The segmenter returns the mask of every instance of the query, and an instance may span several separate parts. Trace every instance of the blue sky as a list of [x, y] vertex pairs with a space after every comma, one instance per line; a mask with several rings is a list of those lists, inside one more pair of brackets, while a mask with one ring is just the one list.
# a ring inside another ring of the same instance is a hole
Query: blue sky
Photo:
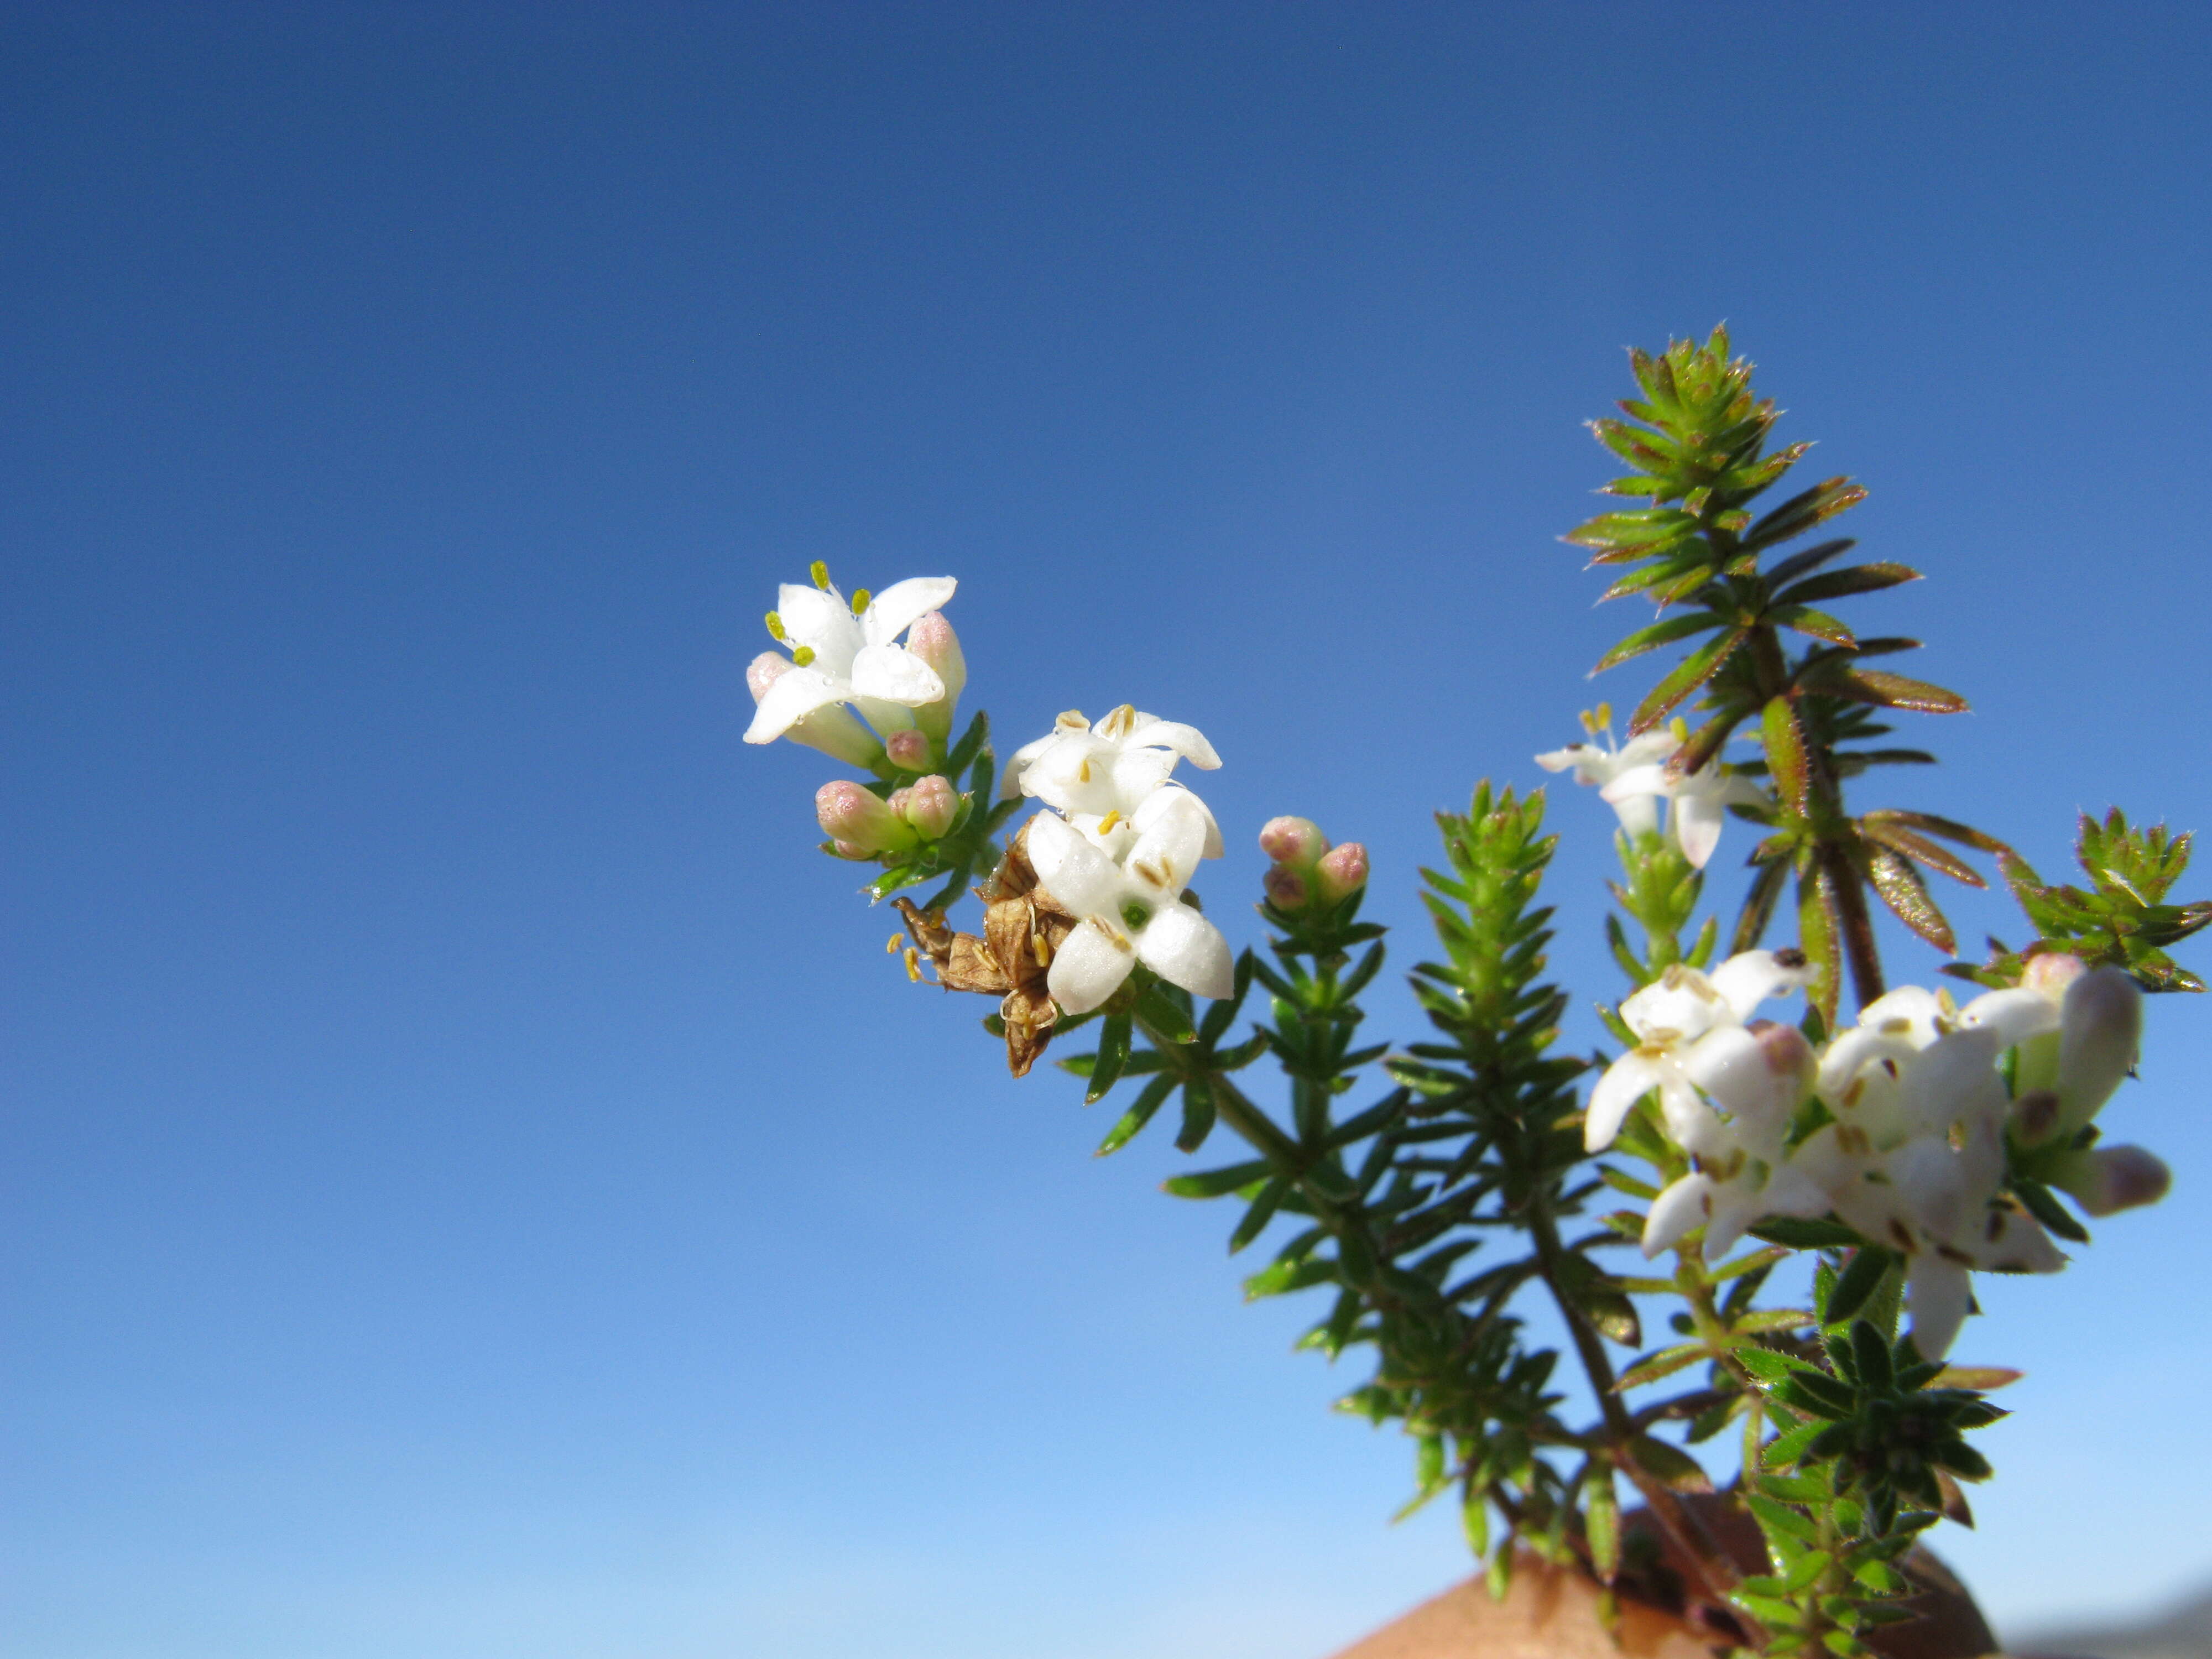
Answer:
[[[1632, 622], [1557, 543], [1609, 469], [1577, 424], [1626, 388], [1621, 348], [1727, 320], [1823, 466], [1870, 483], [1857, 533], [1931, 580], [1858, 606], [1978, 708], [1927, 732], [1946, 767], [1883, 782], [1897, 803], [1972, 817], [2056, 871], [2081, 806], [2206, 824], [2203, 527], [2211, 26], [2200, 9], [1741, 7], [8, 7], [0, 40], [5, 693], [4, 1625], [21, 1659], [419, 1656], [1291, 1659], [1328, 1651], [1464, 1571], [1449, 1517], [1385, 1527], [1408, 1476], [1404, 1449], [1325, 1411], [1351, 1377], [1286, 1350], [1309, 1310], [1239, 1305], [1223, 1212], [1164, 1200], [1164, 1143], [1091, 1160], [1103, 1123], [1056, 1075], [1012, 1084], [963, 1005], [906, 986], [848, 871], [812, 853], [817, 756], [743, 748], [744, 671], [775, 586], [823, 557], [848, 586], [951, 572], [974, 689], [1011, 738], [1124, 699], [1202, 726], [1228, 762], [1206, 787], [1232, 848], [1203, 889], [1241, 939], [1264, 817], [1297, 810], [1374, 849], [1376, 915], [1411, 928], [1428, 813], [1571, 737], [1596, 654]], [[2203, 1369], [2212, 1009], [2167, 999], [2112, 1131], [2169, 1156], [2177, 1197], [2118, 1220], [2057, 1279], [1996, 1286], [1960, 1356], [2025, 1366], [1977, 1533], [1943, 1540], [2002, 1625], [2154, 1605], [2212, 1573], [2196, 1516], [2212, 1430], [2159, 1417]], [[1615, 991], [1597, 946], [1608, 813], [1571, 790], [1559, 799], [1559, 971], [1586, 1001]], [[2001, 902], [1966, 898], [1960, 933], [2019, 931]], [[1410, 1038], [1407, 999], [1386, 990], [1376, 1025]]]

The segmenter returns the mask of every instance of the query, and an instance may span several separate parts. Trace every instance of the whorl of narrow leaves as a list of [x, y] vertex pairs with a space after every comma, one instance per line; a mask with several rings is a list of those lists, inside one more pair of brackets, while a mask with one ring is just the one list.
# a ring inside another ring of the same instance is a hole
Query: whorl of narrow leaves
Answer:
[[2039, 937], [2017, 953], [1992, 939], [1990, 960], [1978, 969], [1954, 963], [1945, 971], [1993, 987], [2017, 983], [2027, 956], [2051, 950], [2073, 954], [2093, 964], [2126, 968], [2146, 990], [2203, 992], [2205, 981], [2173, 962], [2165, 949], [2212, 923], [2212, 900], [2174, 906], [2165, 900], [2188, 866], [2193, 837], [2188, 834], [2171, 835], [2163, 824], [2136, 830], [2116, 806], [2101, 823], [2084, 813], [2078, 823], [2077, 860], [2092, 884], [2087, 890], [2069, 884], [2045, 884], [2022, 857], [2008, 851], [2000, 857], [2000, 869]]

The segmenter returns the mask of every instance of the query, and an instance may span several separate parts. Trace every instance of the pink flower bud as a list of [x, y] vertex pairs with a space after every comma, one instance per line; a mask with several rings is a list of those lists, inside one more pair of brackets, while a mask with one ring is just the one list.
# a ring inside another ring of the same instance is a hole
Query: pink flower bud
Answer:
[[2160, 1200], [2171, 1188], [2171, 1173], [2165, 1163], [2146, 1149], [2129, 1145], [2095, 1148], [2072, 1159], [2055, 1183], [2075, 1196], [2092, 1217], [2102, 1217]]
[[1287, 912], [1297, 910], [1306, 905], [1311, 896], [1310, 884], [1305, 877], [1285, 866], [1279, 864], [1271, 867], [1263, 877], [1263, 887], [1268, 900], [1277, 909]]
[[898, 807], [904, 818], [926, 839], [937, 839], [950, 831], [960, 809], [961, 797], [946, 777], [936, 775], [922, 777], [908, 790], [899, 792], [908, 797]]
[[2045, 952], [2031, 957], [2023, 968], [2021, 988], [2033, 990], [2055, 1001], [2062, 998], [2067, 989], [2087, 970], [2080, 958], [2064, 953]]
[[1325, 902], [1336, 903], [1365, 886], [1369, 875], [1368, 856], [1363, 843], [1344, 843], [1327, 852], [1320, 860], [1316, 868], [1319, 895]]
[[830, 848], [834, 855], [842, 859], [857, 861], [866, 861], [873, 860], [876, 854], [852, 842], [833, 839], [830, 844]]
[[2077, 1129], [2095, 1116], [2136, 1061], [2142, 1024], [2142, 994], [2128, 972], [2106, 966], [2081, 975], [2067, 988], [2061, 1007], [2061, 1040], [2056, 1088], [2060, 1100], [2060, 1124], [2066, 1129]]
[[913, 624], [908, 635], [908, 647], [938, 673], [945, 688], [945, 702], [957, 702], [965, 686], [966, 672], [964, 657], [954, 629], [940, 611], [928, 611]]
[[1273, 862], [1301, 869], [1311, 867], [1328, 849], [1330, 844], [1317, 826], [1305, 818], [1285, 816], [1270, 820], [1261, 830], [1258, 842], [1263, 853]]
[[933, 760], [933, 746], [927, 736], [918, 729], [908, 728], [893, 732], [886, 740], [885, 746], [890, 760], [901, 770], [911, 772], [923, 771]]
[[863, 856], [913, 846], [917, 839], [913, 830], [888, 803], [854, 781], [842, 779], [823, 786], [816, 796], [817, 819], [825, 833], [836, 842], [852, 846]]

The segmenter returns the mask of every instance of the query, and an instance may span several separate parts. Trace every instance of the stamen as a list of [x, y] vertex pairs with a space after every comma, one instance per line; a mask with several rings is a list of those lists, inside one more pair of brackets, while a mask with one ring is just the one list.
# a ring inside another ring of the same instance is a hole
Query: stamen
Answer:
[[902, 950], [906, 935], [896, 933], [890, 937], [885, 948], [887, 954], [896, 954]]
[[809, 574], [817, 588], [827, 592], [830, 586], [825, 562], [817, 560], [809, 566]]
[[1049, 966], [1051, 954], [1048, 943], [1042, 933], [1033, 933], [1030, 936], [1030, 946], [1032, 954], [1038, 966], [1042, 968]]
[[1087, 758], [1080, 763], [1079, 773], [1079, 781], [1086, 784], [1091, 781], [1091, 775], [1090, 762]]
[[1099, 823], [1096, 833], [1102, 837], [1110, 832], [1121, 820], [1121, 814], [1117, 809], [1109, 812]]
[[811, 647], [801, 645], [795, 648], [793, 654], [793, 660], [795, 666], [803, 667], [810, 665], [816, 659], [816, 653]]
[[920, 966], [919, 952], [910, 945], [904, 952], [904, 965], [910, 981], [920, 982], [923, 977]]
[[1601, 702], [1595, 712], [1595, 719], [1600, 728], [1609, 728], [1613, 722], [1613, 713], [1609, 702]]
[[1070, 709], [1062, 712], [1055, 717], [1055, 726], [1064, 730], [1087, 730], [1090, 723], [1080, 710]]
[[778, 612], [772, 611], [765, 615], [766, 628], [772, 638], [781, 643], [787, 639], [787, 635], [783, 623]]
[[860, 616], [867, 610], [872, 599], [869, 590], [863, 588], [855, 591], [850, 600], [851, 610], [855, 617]]

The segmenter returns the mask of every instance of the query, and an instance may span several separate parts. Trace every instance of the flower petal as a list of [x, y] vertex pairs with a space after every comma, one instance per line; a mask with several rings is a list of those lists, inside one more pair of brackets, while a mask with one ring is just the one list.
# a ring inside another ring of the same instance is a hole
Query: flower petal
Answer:
[[1136, 960], [1134, 946], [1124, 933], [1088, 919], [1073, 929], [1055, 950], [1048, 970], [1047, 985], [1054, 1001], [1068, 1015], [1086, 1013], [1106, 1001], [1127, 978]]
[[1784, 967], [1771, 951], [1754, 951], [1737, 953], [1728, 959], [1710, 975], [1711, 983], [1728, 1004], [1738, 1020], [1747, 1020], [1760, 1002], [1785, 995], [1801, 988], [1808, 976], [1806, 969]]
[[1105, 770], [1114, 798], [1113, 809], [1132, 813], [1164, 784], [1176, 763], [1175, 754], [1162, 748], [1126, 749], [1109, 758]]
[[1972, 1297], [1970, 1273], [1963, 1267], [1930, 1251], [1913, 1258], [1909, 1278], [1909, 1304], [1911, 1314], [1911, 1338], [1924, 1360], [1938, 1360], [1947, 1353], [1968, 1314]]
[[2000, 1049], [1995, 1030], [1979, 1030], [1951, 1033], [1921, 1052], [1904, 1071], [1900, 1101], [1907, 1122], [1918, 1133], [1946, 1138], [1960, 1123], [1970, 1125], [2002, 1115], [2011, 1100], [1995, 1067]]
[[1202, 805], [1188, 792], [1177, 791], [1160, 807], [1146, 813], [1147, 822], [1129, 851], [1123, 869], [1134, 887], [1164, 900], [1179, 896], [1194, 873], [1206, 840], [1207, 817]]
[[1226, 940], [1217, 927], [1193, 908], [1179, 902], [1161, 905], [1137, 938], [1138, 957], [1161, 976], [1196, 995], [1217, 1000], [1230, 996], [1234, 989], [1233, 958]]
[[842, 596], [834, 587], [825, 592], [810, 586], [783, 584], [779, 590], [778, 615], [789, 641], [811, 648], [815, 654], [815, 665], [836, 678], [848, 678], [854, 657], [866, 642], [861, 628]]
[[1671, 799], [1682, 786], [1668, 778], [1663, 765], [1629, 765], [1613, 775], [1613, 780], [1596, 793], [1600, 801], [1609, 801], [1616, 805], [1636, 794], [1654, 794]]
[[1206, 738], [1194, 727], [1183, 723], [1162, 720], [1140, 712], [1135, 717], [1133, 726], [1121, 740], [1126, 748], [1153, 747], [1168, 749], [1201, 769], [1217, 769], [1221, 764], [1218, 756]]
[[784, 734], [793, 723], [818, 708], [842, 702], [849, 690], [816, 668], [793, 668], [768, 684], [743, 738], [746, 743], [766, 744]]
[[1713, 1203], [1714, 1183], [1704, 1174], [1693, 1173], [1680, 1178], [1660, 1193], [1649, 1210], [1641, 1243], [1644, 1255], [1652, 1259], [1707, 1220]]
[[924, 614], [940, 608], [952, 598], [958, 583], [951, 577], [905, 579], [877, 593], [859, 621], [866, 645], [888, 645]]
[[1008, 758], [1000, 783], [1000, 794], [1001, 799], [1011, 799], [1032, 792], [1027, 788], [1024, 781], [1028, 769], [1060, 738], [1060, 734], [1056, 731], [1022, 746]]
[[1990, 991], [1968, 1002], [1959, 1012], [1958, 1022], [1960, 1029], [1991, 1029], [1998, 1033], [1998, 1047], [2003, 1048], [2059, 1028], [2059, 1009], [2051, 1000], [2031, 989], [2011, 988]]
[[1641, 1097], [1660, 1084], [1663, 1076], [1658, 1066], [1638, 1049], [1623, 1055], [1608, 1067], [1594, 1088], [1585, 1111], [1585, 1146], [1590, 1152], [1598, 1152], [1613, 1142], [1627, 1115]]
[[877, 643], [860, 650], [852, 665], [851, 678], [856, 695], [912, 708], [939, 701], [945, 695], [941, 678], [921, 659], [902, 646]]
[[1692, 868], [1703, 870], [1717, 848], [1726, 816], [1719, 801], [1708, 794], [1684, 793], [1675, 796], [1671, 811], [1670, 823], [1678, 845]]
[[1126, 894], [1127, 884], [1119, 868], [1102, 852], [1059, 817], [1048, 812], [1038, 814], [1029, 822], [1024, 845], [1040, 887], [1067, 913], [1078, 916], [1115, 914]]
[[1225, 848], [1218, 823], [1201, 799], [1179, 784], [1165, 783], [1149, 795], [1131, 817], [1131, 821], [1141, 834], [1160, 813], [1182, 810], [1174, 805], [1177, 797], [1183, 797], [1195, 804], [1204, 820], [1206, 833], [1200, 855], [1204, 859], [1223, 858]]
[[1661, 978], [1626, 999], [1620, 1007], [1620, 1016], [1640, 1037], [1656, 1041], [1668, 1036], [1689, 1038], [1699, 1036], [1717, 1024], [1735, 1022], [1732, 1008], [1704, 973], [1679, 963], [1670, 966]]

